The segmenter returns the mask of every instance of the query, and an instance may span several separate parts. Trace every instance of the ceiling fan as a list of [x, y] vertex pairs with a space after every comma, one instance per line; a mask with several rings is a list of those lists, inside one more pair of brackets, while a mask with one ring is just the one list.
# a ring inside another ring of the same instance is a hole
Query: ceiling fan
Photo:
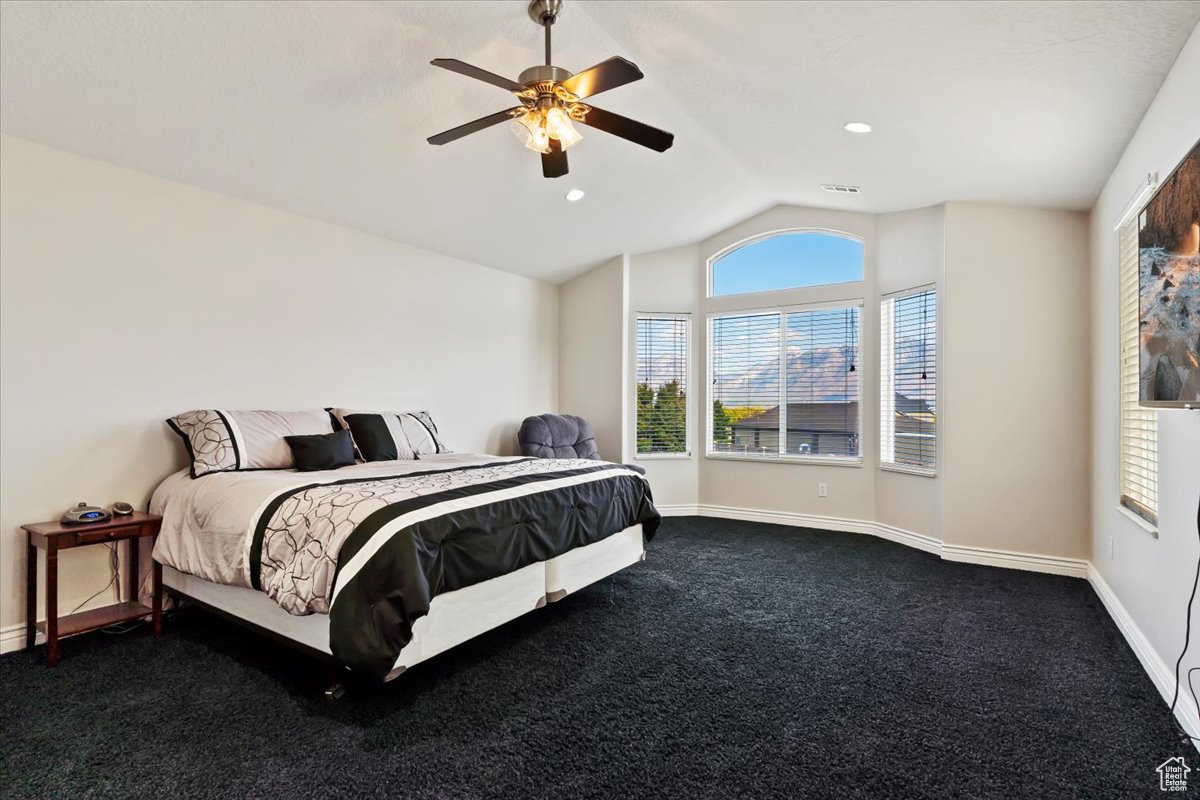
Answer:
[[601, 130], [659, 152], [669, 149], [673, 143], [673, 134], [581, 102], [597, 94], [641, 79], [644, 75], [635, 64], [617, 55], [577, 74], [551, 64], [551, 30], [561, 13], [563, 0], [531, 0], [528, 15], [545, 33], [545, 64], [526, 69], [513, 81], [456, 59], [434, 59], [431, 64], [499, 87], [513, 93], [522, 105], [489, 115], [430, 137], [426, 140], [433, 145], [442, 145], [508, 120], [513, 121], [513, 131], [526, 147], [540, 153], [544, 178], [557, 178], [569, 173], [566, 150], [583, 138], [572, 123], [578, 123]]

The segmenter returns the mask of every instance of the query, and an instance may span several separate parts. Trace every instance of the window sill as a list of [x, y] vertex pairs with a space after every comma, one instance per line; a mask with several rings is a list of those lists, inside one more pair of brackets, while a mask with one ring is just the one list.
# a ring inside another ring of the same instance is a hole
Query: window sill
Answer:
[[796, 456], [765, 456], [741, 455], [730, 453], [706, 453], [705, 458], [712, 460], [723, 460], [757, 463], [794, 464], [863, 468], [863, 458]]
[[1159, 535], [1157, 527], [1119, 503], [1116, 508], [1118, 512], [1155, 538], [1158, 539]]
[[691, 451], [676, 453], [637, 453], [633, 455], [633, 460], [689, 460], [692, 456]]
[[931, 478], [937, 477], [937, 473], [936, 469], [932, 469], [888, 463], [880, 463], [880, 469], [884, 471], [893, 472]]

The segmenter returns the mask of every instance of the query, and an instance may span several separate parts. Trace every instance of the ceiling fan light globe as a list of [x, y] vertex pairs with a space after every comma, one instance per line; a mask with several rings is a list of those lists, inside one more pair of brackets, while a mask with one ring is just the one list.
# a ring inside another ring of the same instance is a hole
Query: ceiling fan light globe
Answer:
[[546, 113], [546, 120], [545, 129], [550, 138], [557, 139], [564, 151], [582, 139], [582, 135], [575, 129], [567, 112], [562, 107], [552, 107]]
[[580, 141], [585, 137], [573, 126], [568, 122], [563, 128], [557, 138], [559, 140], [562, 150], [566, 151], [572, 146]]
[[513, 120], [511, 127], [513, 133], [524, 146], [532, 151], [545, 154], [550, 152], [549, 137], [542, 123], [542, 115], [535, 111], [531, 111]]

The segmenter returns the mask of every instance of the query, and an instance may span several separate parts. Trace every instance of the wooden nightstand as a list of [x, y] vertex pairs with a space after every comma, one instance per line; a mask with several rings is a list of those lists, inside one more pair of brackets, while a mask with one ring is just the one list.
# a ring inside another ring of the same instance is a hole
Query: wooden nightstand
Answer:
[[[66, 525], [59, 522], [47, 522], [21, 526], [27, 533], [27, 610], [26, 647], [31, 650], [35, 645], [37, 630], [43, 630], [46, 636], [46, 663], [52, 667], [58, 663], [58, 646], [60, 638], [152, 615], [156, 639], [162, 635], [162, 592], [161, 565], [154, 561], [153, 568], [152, 608], [138, 602], [139, 543], [143, 537], [150, 538], [152, 544], [161, 527], [161, 516], [136, 511], [133, 515], [117, 517], [107, 522]], [[128, 559], [129, 599], [123, 602], [58, 618], [58, 553], [62, 550], [96, 544], [114, 543], [128, 541]], [[37, 575], [37, 550], [40, 546], [46, 551], [45, 623], [36, 623]]]

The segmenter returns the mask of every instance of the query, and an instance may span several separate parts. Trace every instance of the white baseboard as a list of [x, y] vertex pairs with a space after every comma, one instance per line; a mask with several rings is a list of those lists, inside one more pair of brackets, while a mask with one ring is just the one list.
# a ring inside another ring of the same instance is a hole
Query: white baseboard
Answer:
[[[1089, 563], [1087, 577], [1089, 582], [1165, 701], [1169, 706], [1175, 689], [1175, 679], [1172, 667], [1157, 652], [1094, 565]], [[1185, 685], [1181, 685], [1174, 715], [1191, 736], [1200, 737], [1200, 713]], [[1194, 745], [1200, 750], [1200, 742], [1193, 741]]]
[[793, 512], [767, 511], [726, 506], [700, 505], [696, 510], [700, 516], [761, 522], [818, 529], [873, 535], [935, 554], [941, 554], [942, 543], [932, 537], [873, 521], [805, 514]]
[[874, 521], [777, 511], [771, 511], [712, 505], [684, 506], [668, 506], [664, 516], [695, 515], [709, 517], [741, 520], [872, 535], [937, 555], [946, 560], [1084, 578], [1089, 574], [1086, 560], [955, 545], [947, 545], [935, 538], [912, 531]]
[[[22, 650], [26, 644], [26, 632], [24, 623], [17, 623], [0, 629], [0, 654]], [[36, 644], [43, 644], [46, 636], [39, 632], [36, 636]]]
[[663, 517], [694, 516], [699, 516], [698, 506], [694, 505], [660, 505], [656, 504], [655, 507]]
[[942, 556], [944, 560], [1023, 570], [1082, 578], [1088, 578], [1088, 562], [1084, 560], [1018, 552], [956, 545], [942, 544]]

